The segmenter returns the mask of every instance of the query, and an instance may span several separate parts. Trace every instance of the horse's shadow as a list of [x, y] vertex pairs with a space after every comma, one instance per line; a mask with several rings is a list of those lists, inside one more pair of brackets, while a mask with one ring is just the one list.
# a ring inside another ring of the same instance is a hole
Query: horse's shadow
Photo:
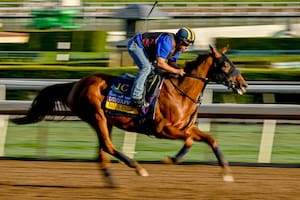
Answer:
[[70, 185], [56, 185], [38, 184], [23, 184], [7, 182], [0, 182], [0, 186], [8, 186], [19, 187], [36, 188], [50, 188], [73, 189], [77, 189], [84, 188], [88, 189], [88, 188], [92, 189], [95, 188], [99, 189], [101, 188], [105, 189], [110, 188], [122, 188], [121, 186], [117, 185], [117, 184], [113, 186], [109, 185], [89, 185], [85, 186], [81, 185], [80, 186]]

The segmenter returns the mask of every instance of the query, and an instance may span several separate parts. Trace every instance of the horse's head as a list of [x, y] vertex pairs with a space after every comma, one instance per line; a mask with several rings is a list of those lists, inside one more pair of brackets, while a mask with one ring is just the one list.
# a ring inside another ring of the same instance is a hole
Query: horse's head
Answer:
[[213, 65], [210, 70], [208, 77], [210, 79], [218, 83], [221, 83], [230, 88], [235, 92], [242, 95], [246, 92], [246, 89], [248, 85], [241, 74], [240, 70], [236, 68], [233, 64], [225, 54], [228, 50], [228, 46], [224, 47], [220, 53], [217, 49], [210, 46], [211, 52], [211, 54], [213, 58]]

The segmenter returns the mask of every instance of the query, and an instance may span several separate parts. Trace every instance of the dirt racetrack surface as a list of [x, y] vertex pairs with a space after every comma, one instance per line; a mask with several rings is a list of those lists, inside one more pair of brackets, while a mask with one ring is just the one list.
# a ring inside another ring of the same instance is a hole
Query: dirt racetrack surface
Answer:
[[235, 178], [235, 182], [231, 183], [223, 182], [219, 166], [199, 165], [198, 164], [188, 165], [143, 164], [150, 174], [150, 177], [141, 177], [136, 175], [135, 171], [119, 163], [114, 163], [110, 166], [118, 184], [117, 188], [109, 188], [105, 183], [101, 173], [99, 171], [97, 163], [87, 162], [60, 162], [30, 161], [0, 160], [0, 200], [74, 200], [78, 199], [82, 200], [105, 199], [122, 200], [120, 199], [136, 200], [153, 199], [157, 200], [166, 199], [191, 199], [204, 200], [227, 199], [234, 200], [243, 199], [252, 200], [256, 199], [285, 200], [295, 200], [300, 198], [300, 168], [294, 168], [249, 167], [232, 167]]

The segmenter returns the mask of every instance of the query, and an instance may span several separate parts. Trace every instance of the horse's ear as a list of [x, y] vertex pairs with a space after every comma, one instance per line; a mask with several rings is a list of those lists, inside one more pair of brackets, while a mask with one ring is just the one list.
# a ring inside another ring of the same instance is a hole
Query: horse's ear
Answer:
[[211, 46], [213, 45], [209, 45], [210, 50], [213, 55], [215, 55], [215, 49]]
[[209, 46], [212, 53], [213, 57], [218, 58], [222, 56], [220, 52], [215, 48], [213, 48], [210, 44]]
[[221, 54], [225, 54], [229, 48], [229, 44], [226, 45], [226, 46], [222, 48], [221, 52], [223, 53]]

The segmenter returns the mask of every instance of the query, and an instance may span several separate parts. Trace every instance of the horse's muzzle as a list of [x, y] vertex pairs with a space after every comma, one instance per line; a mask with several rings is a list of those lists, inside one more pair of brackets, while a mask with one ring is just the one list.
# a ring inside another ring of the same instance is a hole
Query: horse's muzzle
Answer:
[[248, 85], [246, 84], [241, 83], [237, 82], [230, 81], [228, 85], [228, 87], [232, 89], [233, 91], [234, 92], [241, 95], [245, 94], [247, 90]]

